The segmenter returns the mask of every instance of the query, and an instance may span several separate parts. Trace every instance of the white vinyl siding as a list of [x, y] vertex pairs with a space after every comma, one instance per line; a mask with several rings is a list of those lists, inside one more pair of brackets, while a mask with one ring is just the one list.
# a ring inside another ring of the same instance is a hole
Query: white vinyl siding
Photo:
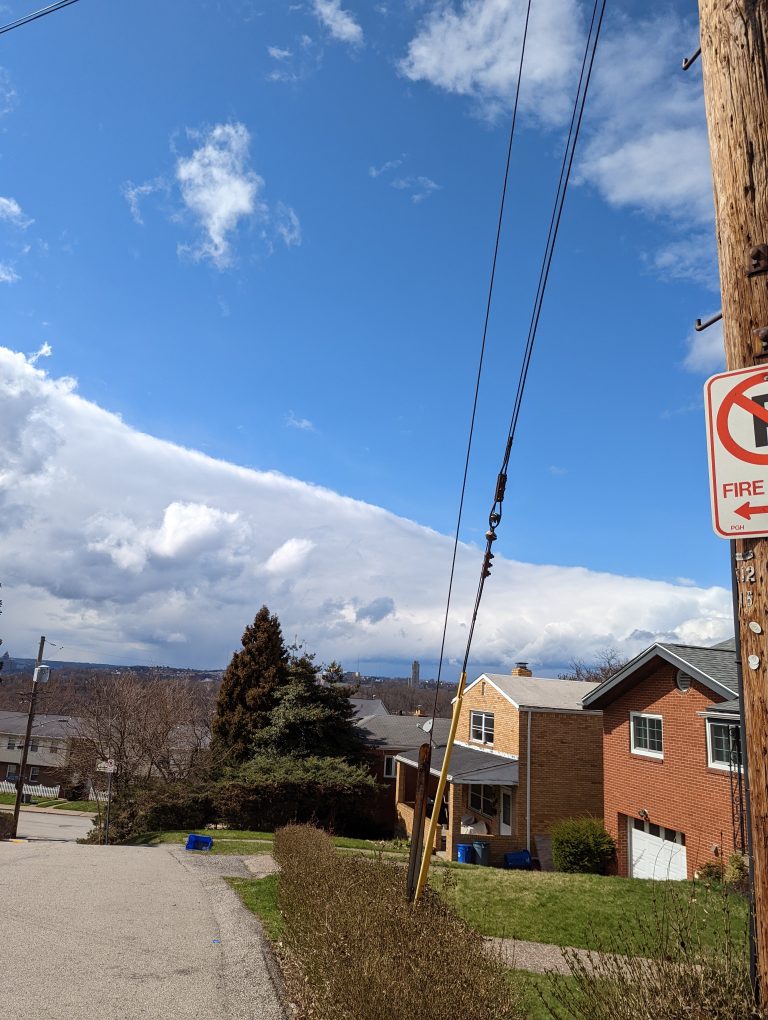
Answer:
[[494, 736], [494, 713], [475, 711], [470, 712], [470, 729], [471, 739], [485, 744], [493, 744]]
[[635, 754], [659, 759], [663, 758], [663, 725], [661, 716], [642, 713], [630, 713], [630, 729], [631, 751]]

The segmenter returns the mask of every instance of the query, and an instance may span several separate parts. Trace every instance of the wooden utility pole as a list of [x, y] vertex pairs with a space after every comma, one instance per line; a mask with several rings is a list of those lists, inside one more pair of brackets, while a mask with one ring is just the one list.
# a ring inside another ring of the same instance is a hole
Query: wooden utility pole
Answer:
[[[726, 360], [728, 370], [764, 365], [768, 374], [768, 0], [699, 0], [700, 27], [706, 109], [713, 176]], [[743, 707], [751, 807], [751, 837], [754, 897], [757, 976], [764, 1000], [768, 991], [768, 638], [768, 537], [735, 541], [734, 557], [737, 613], [743, 672]]]
[[38, 687], [37, 678], [37, 668], [41, 666], [46, 638], [41, 635], [35, 669], [33, 676], [29, 710], [24, 743], [22, 747], [15, 802], [11, 836], [15, 838], [17, 834], [20, 811], [23, 797], [24, 773], [27, 764], [36, 704]]

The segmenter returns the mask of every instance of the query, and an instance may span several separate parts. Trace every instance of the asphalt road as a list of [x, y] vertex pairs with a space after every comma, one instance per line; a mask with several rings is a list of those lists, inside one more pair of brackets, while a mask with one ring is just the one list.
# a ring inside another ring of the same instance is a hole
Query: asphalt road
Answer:
[[18, 837], [37, 840], [74, 841], [87, 835], [93, 826], [91, 818], [65, 811], [59, 811], [47, 813], [21, 810], [19, 818]]
[[0, 900], [6, 933], [0, 977], [0, 999], [3, 1015], [18, 1020], [169, 1020], [283, 1020], [269, 952], [258, 924], [219, 875], [249, 873], [237, 858], [211, 858], [206, 866], [184, 859], [183, 852], [162, 847], [99, 847], [63, 842], [0, 843]]

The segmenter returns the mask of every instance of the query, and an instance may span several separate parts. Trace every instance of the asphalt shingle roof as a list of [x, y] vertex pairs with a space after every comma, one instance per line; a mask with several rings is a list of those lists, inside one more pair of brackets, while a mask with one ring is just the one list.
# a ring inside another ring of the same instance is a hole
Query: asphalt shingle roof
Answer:
[[[498, 785], [518, 785], [518, 760], [487, 751], [455, 744], [452, 751], [448, 777], [448, 781], [460, 785], [475, 784]], [[445, 746], [435, 745], [432, 752], [431, 771], [434, 775], [439, 775], [442, 767], [445, 754]], [[398, 760], [414, 767], [418, 766], [418, 759], [416, 753], [406, 751], [396, 756]]]
[[683, 659], [693, 667], [729, 689], [735, 696], [739, 695], [734, 645], [732, 641], [712, 647], [688, 646], [690, 645], [660, 643], [659, 647], [667, 650]]
[[[42, 736], [54, 738], [65, 738], [71, 735], [71, 728], [75, 720], [71, 720], [61, 715], [41, 715], [35, 714], [33, 731], [34, 736]], [[0, 733], [17, 736], [25, 735], [28, 716], [27, 713], [9, 712], [0, 712]]]
[[[377, 715], [358, 720], [357, 725], [363, 732], [364, 739], [372, 746], [399, 750], [419, 747], [429, 739], [423, 727], [428, 717], [389, 715]], [[447, 740], [451, 720], [438, 718], [434, 722], [434, 737], [438, 742]]]
[[595, 683], [582, 682], [547, 678], [539, 678], [506, 674], [495, 674], [487, 673], [483, 675], [510, 698], [519, 708], [545, 708], [578, 711], [582, 710], [582, 699], [599, 685]]
[[375, 715], [389, 715], [388, 710], [381, 700], [377, 699], [369, 699], [349, 698], [350, 702], [355, 709], [357, 718], [363, 718]]

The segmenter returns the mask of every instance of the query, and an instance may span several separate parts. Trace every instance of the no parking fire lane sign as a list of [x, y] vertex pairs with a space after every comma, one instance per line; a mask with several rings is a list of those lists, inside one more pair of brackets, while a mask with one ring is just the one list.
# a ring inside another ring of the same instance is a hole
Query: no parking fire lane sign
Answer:
[[713, 524], [715, 532], [722, 537], [768, 536], [768, 369], [752, 367], [714, 375], [705, 384], [704, 393], [706, 416]]

